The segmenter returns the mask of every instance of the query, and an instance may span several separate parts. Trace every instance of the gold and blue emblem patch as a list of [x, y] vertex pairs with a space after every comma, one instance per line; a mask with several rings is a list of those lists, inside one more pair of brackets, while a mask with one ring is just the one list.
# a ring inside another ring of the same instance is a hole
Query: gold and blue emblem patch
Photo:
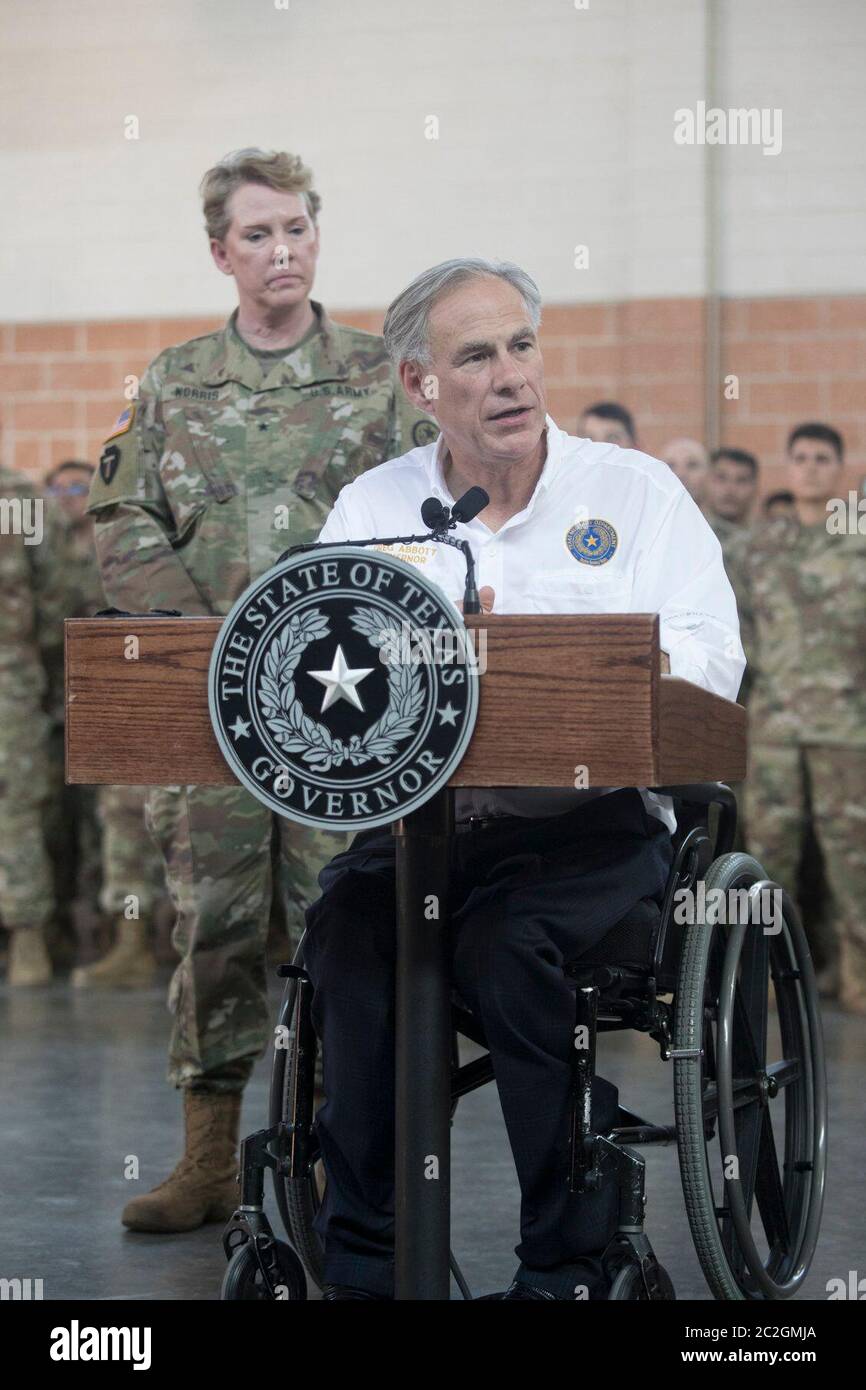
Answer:
[[591, 519], [572, 526], [566, 534], [566, 545], [571, 553], [579, 562], [591, 565], [601, 565], [610, 560], [618, 547], [618, 538], [615, 529], [609, 522], [599, 519]]

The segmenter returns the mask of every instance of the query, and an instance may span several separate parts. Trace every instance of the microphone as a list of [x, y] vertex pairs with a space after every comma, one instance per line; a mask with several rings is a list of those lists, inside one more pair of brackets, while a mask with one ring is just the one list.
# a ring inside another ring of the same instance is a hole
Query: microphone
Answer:
[[[381, 538], [371, 537], [343, 542], [352, 545], [364, 546], [374, 544], [419, 543], [430, 540], [450, 545], [462, 551], [466, 565], [466, 577], [463, 609], [464, 613], [477, 614], [482, 611], [475, 576], [474, 561], [469, 543], [444, 534], [458, 525], [473, 520], [489, 503], [489, 494], [479, 486], [473, 486], [449, 509], [434, 497], [427, 497], [421, 505], [421, 517], [429, 534]], [[278, 564], [297, 553], [328, 547], [331, 542], [307, 542], [290, 547], [279, 556]]]
[[451, 523], [466, 523], [472, 520], [489, 504], [490, 498], [486, 491], [481, 486], [473, 486], [456, 502], [451, 510]]
[[422, 520], [429, 530], [433, 532], [445, 528], [449, 525], [450, 517], [449, 509], [442, 504], [437, 498], [430, 496], [422, 503], [421, 510]]
[[421, 512], [423, 523], [430, 528], [433, 539], [460, 549], [463, 553], [466, 566], [466, 578], [464, 590], [463, 609], [464, 614], [479, 614], [482, 610], [475, 575], [474, 559], [468, 542], [448, 536], [445, 531], [453, 529], [457, 524], [471, 521], [489, 502], [489, 496], [481, 486], [473, 486], [458, 500], [450, 510], [434, 497], [429, 497], [422, 503]]
[[421, 505], [421, 515], [425, 525], [433, 532], [453, 528], [459, 523], [467, 523], [489, 504], [489, 496], [484, 489], [478, 486], [472, 486], [450, 509], [434, 497], [428, 497]]

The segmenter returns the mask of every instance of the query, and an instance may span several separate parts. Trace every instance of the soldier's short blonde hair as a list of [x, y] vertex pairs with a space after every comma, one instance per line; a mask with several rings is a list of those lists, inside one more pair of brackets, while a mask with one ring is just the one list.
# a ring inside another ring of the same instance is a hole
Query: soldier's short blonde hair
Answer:
[[321, 198], [314, 190], [312, 173], [299, 156], [283, 151], [267, 151], [250, 146], [227, 155], [205, 173], [200, 185], [207, 236], [222, 241], [228, 230], [230, 218], [227, 208], [228, 202], [233, 193], [245, 183], [257, 183], [285, 192], [301, 194], [314, 225], [321, 207]]

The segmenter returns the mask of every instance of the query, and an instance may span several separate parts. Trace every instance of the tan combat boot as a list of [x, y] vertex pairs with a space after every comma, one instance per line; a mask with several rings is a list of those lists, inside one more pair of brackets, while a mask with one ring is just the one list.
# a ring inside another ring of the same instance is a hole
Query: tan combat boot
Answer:
[[79, 967], [72, 972], [71, 983], [75, 988], [144, 988], [154, 983], [157, 970], [156, 959], [148, 941], [147, 927], [143, 922], [123, 920], [119, 925], [115, 943], [102, 959], [88, 966]]
[[46, 946], [44, 933], [41, 927], [16, 929], [10, 932], [7, 977], [8, 986], [16, 988], [41, 986], [51, 982], [52, 976], [52, 965]]
[[133, 1230], [160, 1233], [187, 1232], [208, 1222], [227, 1221], [239, 1203], [237, 1145], [242, 1094], [195, 1091], [187, 1088], [184, 1092], [185, 1126], [185, 1151], [182, 1159], [168, 1178], [150, 1192], [131, 1200], [122, 1211], [122, 1224]]

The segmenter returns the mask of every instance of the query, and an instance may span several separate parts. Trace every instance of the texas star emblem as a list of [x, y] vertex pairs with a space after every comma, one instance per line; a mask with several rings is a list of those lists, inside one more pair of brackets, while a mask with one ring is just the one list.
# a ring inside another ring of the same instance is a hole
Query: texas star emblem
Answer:
[[566, 535], [566, 544], [573, 557], [584, 564], [599, 565], [607, 562], [617, 550], [618, 538], [615, 529], [609, 522], [599, 519], [593, 519], [571, 526]]
[[458, 609], [415, 566], [371, 548], [341, 545], [300, 553], [266, 573], [239, 598], [223, 624], [212, 655], [208, 685], [211, 720], [223, 754], [239, 782], [274, 811], [300, 823], [333, 830], [355, 830], [387, 824], [418, 808], [446, 783], [466, 751], [477, 713], [478, 675], [474, 652]]

